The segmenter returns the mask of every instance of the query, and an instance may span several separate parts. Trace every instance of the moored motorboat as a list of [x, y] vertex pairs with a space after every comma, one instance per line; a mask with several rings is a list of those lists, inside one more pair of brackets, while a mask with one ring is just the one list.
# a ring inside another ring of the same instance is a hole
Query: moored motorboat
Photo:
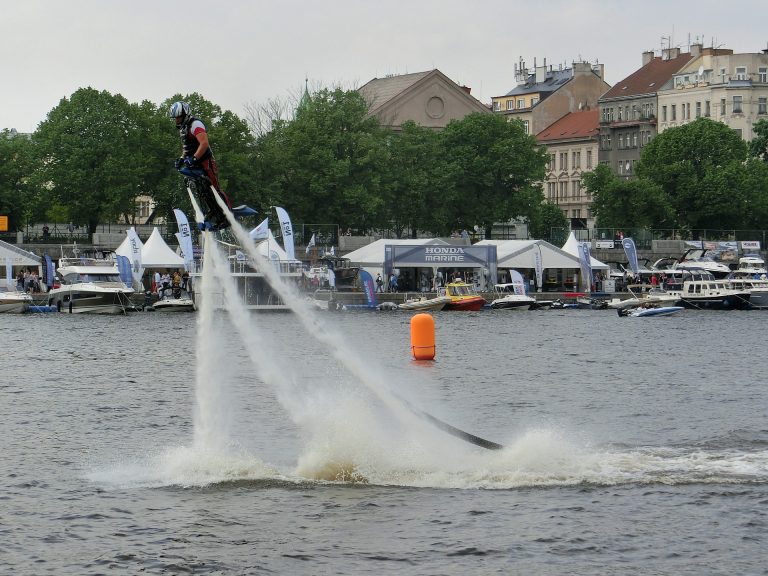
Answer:
[[22, 313], [28, 311], [33, 300], [31, 295], [27, 293], [19, 291], [0, 291], [0, 313]]
[[153, 310], [164, 312], [191, 312], [196, 310], [194, 301], [186, 290], [172, 290], [170, 294], [166, 294], [152, 305]]
[[483, 308], [486, 303], [485, 299], [478, 295], [472, 286], [462, 281], [448, 282], [441, 290], [439, 295], [444, 295], [450, 297], [450, 302], [446, 303], [444, 310], [477, 311]]
[[424, 297], [416, 299], [410, 299], [398, 305], [397, 304], [397, 309], [415, 311], [438, 311], [443, 309], [452, 299], [448, 296], [437, 296], [433, 298], [428, 298]]
[[618, 312], [619, 316], [638, 317], [657, 316], [661, 316], [673, 314], [681, 311], [685, 308], [681, 306], [662, 306], [647, 305], [632, 309], [619, 309]]
[[60, 278], [59, 286], [49, 290], [47, 297], [47, 305], [55, 307], [59, 312], [102, 314], [123, 314], [135, 308], [130, 299], [134, 291], [121, 280], [116, 261], [107, 255], [102, 258], [61, 258], [57, 272]]
[[526, 295], [522, 283], [507, 283], [503, 284], [496, 284], [494, 287], [494, 300], [490, 303], [490, 307], [494, 309], [519, 310], [528, 310], [536, 306], [536, 302], [535, 298]]
[[742, 310], [751, 308], [750, 300], [751, 296], [749, 289], [733, 289], [728, 281], [718, 280], [709, 272], [702, 269], [691, 269], [685, 271], [682, 280], [682, 284], [668, 284], [667, 293], [678, 297], [682, 306], [694, 309], [727, 310]]

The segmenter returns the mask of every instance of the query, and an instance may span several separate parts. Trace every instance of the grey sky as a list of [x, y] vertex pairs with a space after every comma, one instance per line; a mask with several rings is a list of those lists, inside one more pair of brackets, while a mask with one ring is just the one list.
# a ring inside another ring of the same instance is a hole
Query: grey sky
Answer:
[[647, 0], [641, 3], [616, 0], [388, 0], [380, 3], [367, 0], [122, 0], [1, 0], [0, 67], [3, 91], [0, 109], [0, 127], [32, 132], [59, 100], [84, 86], [121, 94], [132, 102], [147, 100], [158, 103], [176, 93], [198, 92], [211, 101], [244, 117], [244, 105], [293, 94], [308, 76], [311, 86], [358, 86], [375, 77], [438, 68], [455, 81], [470, 86], [475, 97], [486, 103], [514, 87], [513, 67], [521, 56], [530, 67], [535, 59], [555, 66], [579, 59], [604, 63], [607, 81], [612, 85], [640, 67], [642, 51], [661, 48], [661, 36], [673, 36], [673, 44], [686, 49], [690, 40], [731, 48], [738, 52], [757, 52], [768, 47], [768, 1], [742, 0], [736, 4], [702, 0]]

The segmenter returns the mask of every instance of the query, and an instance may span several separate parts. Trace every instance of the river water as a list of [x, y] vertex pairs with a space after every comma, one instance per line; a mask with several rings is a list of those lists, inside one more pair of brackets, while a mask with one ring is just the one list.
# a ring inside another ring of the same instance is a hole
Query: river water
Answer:
[[[435, 312], [437, 361], [420, 363], [410, 360], [410, 312], [324, 313], [308, 324], [297, 314], [164, 314], [143, 312], [120, 318], [57, 314], [3, 315], [0, 393], [0, 572], [21, 574], [768, 574], [768, 394], [764, 312], [684, 312], [670, 317], [620, 318], [612, 311], [574, 310]], [[420, 410], [505, 447], [502, 451], [487, 451], [449, 435], [416, 415]], [[331, 336], [316, 339], [316, 328]]]

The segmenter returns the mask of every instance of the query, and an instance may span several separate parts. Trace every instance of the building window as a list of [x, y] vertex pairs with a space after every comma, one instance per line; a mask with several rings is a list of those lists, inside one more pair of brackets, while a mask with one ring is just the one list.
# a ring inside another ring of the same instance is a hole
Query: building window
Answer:
[[746, 67], [736, 67], [736, 80], [747, 80], [747, 72]]
[[743, 137], [742, 129], [734, 129], [734, 130], [740, 139], [741, 138]]
[[514, 100], [507, 100], [506, 103], [506, 109], [509, 111], [514, 109]]
[[667, 106], [665, 105], [663, 106], [662, 107], [662, 121], [665, 122], [667, 121]]
[[592, 152], [593, 151], [589, 150], [586, 153], [586, 168], [591, 170], [592, 166]]
[[686, 119], [689, 120], [691, 119], [691, 108], [690, 103], [686, 103], [685, 105], [686, 111]]
[[531, 100], [531, 107], [533, 107], [538, 103], [539, 99], [540, 98], [534, 97]]
[[579, 151], [574, 151], [572, 154], [572, 161], [573, 169], [580, 169], [581, 167], [581, 152]]
[[742, 113], [742, 101], [743, 97], [741, 96], [733, 96], [733, 108], [732, 112], [735, 114], [739, 114]]
[[623, 134], [619, 134], [618, 145], [618, 149], [623, 149], [624, 147], [624, 138]]
[[764, 67], [760, 67], [759, 69], [758, 67], [758, 78], [759, 82], [764, 83], [768, 82], [768, 68]]
[[568, 156], [567, 152], [563, 152], [561, 153], [560, 154], [560, 171], [564, 171], [568, 170]]
[[552, 153], [548, 155], [550, 158], [548, 168], [551, 172], [552, 171], [556, 169], [556, 154]]
[[676, 120], [676, 105], [674, 104], [672, 105], [671, 106], [671, 120], [674, 121]]
[[758, 97], [758, 114], [763, 114], [763, 115], [767, 113], [767, 105], [768, 98], [764, 97], [760, 97], [759, 99]]
[[701, 116], [701, 112], [702, 108], [701, 106], [701, 102], [696, 102], [695, 115], [696, 118], [700, 118]]
[[560, 182], [559, 185], [559, 194], [560, 200], [564, 200], [563, 201], [567, 199], [567, 182]]
[[518, 109], [522, 109], [525, 108], [525, 103], [524, 99], [518, 99], [517, 102], [517, 107]]
[[498, 101], [494, 101], [493, 104], [493, 110], [497, 112], [500, 111], [500, 102]]
[[576, 180], [575, 180], [571, 182], [572, 190], [572, 199], [579, 199], [580, 193], [579, 195], [580, 189], [580, 181]]
[[619, 160], [617, 164], [618, 168], [618, 173], [619, 175], [623, 175], [624, 165], [623, 161]]
[[622, 121], [622, 109], [623, 108], [619, 107], [618, 112], [618, 121]]
[[726, 99], [724, 98], [721, 99], [720, 110], [721, 116], [725, 116], [726, 114]]
[[710, 101], [706, 100], [708, 101], [705, 101], [705, 117], [710, 117], [710, 109], [711, 111]]
[[633, 135], [633, 148], [637, 148], [638, 146], [638, 132], [634, 132]]
[[530, 124], [528, 120], [524, 120], [523, 123], [524, 130], [526, 134], [529, 134], [530, 132]]
[[611, 150], [612, 149], [611, 136], [612, 135], [608, 134], [606, 136], [606, 148], [607, 150]]

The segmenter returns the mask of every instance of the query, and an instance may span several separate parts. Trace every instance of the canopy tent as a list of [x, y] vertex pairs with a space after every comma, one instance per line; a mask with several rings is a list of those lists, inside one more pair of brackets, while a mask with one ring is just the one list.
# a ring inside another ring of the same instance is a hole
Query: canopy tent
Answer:
[[0, 240], [0, 267], [4, 271], [0, 276], [0, 285], [5, 286], [7, 277], [11, 276], [11, 283], [5, 288], [12, 289], [15, 276], [13, 267], [34, 268], [41, 272], [42, 259], [34, 254], [18, 247]]
[[[562, 250], [572, 255], [579, 261], [579, 245], [581, 243], [577, 240], [573, 231], [571, 231], [565, 244], [563, 245]], [[590, 255], [590, 263], [593, 270], [599, 269], [602, 270], [608, 270], [609, 266], [601, 262]]]
[[156, 227], [155, 227], [150, 237], [141, 249], [142, 267], [147, 268], [184, 268], [184, 259], [170, 248], [163, 239]]
[[290, 259], [285, 249], [277, 241], [271, 230], [268, 229], [268, 236], [264, 239], [256, 241], [256, 247], [260, 255], [266, 259], [271, 260], [278, 260], [282, 262], [297, 262], [300, 260]]
[[[129, 260], [132, 258], [132, 254], [129, 237], [126, 234], [126, 237], [120, 245], [115, 250], [115, 254], [127, 257]], [[142, 249], [142, 254], [144, 245], [139, 238], [139, 248]]]
[[6, 259], [10, 259], [11, 266], [37, 267], [41, 266], [42, 261], [40, 257], [32, 253], [22, 249], [14, 245], [0, 240], [0, 265], [5, 265]]
[[369, 272], [374, 278], [377, 273], [384, 273], [384, 263], [386, 258], [385, 251], [385, 245], [449, 245], [449, 243], [437, 238], [431, 239], [380, 239], [351, 252], [347, 253], [344, 257], [349, 259], [351, 263]]
[[497, 245], [497, 269], [534, 269], [534, 254], [538, 248], [541, 252], [542, 269], [574, 269], [580, 266], [578, 256], [574, 256], [543, 240], [480, 240], [477, 245]]

